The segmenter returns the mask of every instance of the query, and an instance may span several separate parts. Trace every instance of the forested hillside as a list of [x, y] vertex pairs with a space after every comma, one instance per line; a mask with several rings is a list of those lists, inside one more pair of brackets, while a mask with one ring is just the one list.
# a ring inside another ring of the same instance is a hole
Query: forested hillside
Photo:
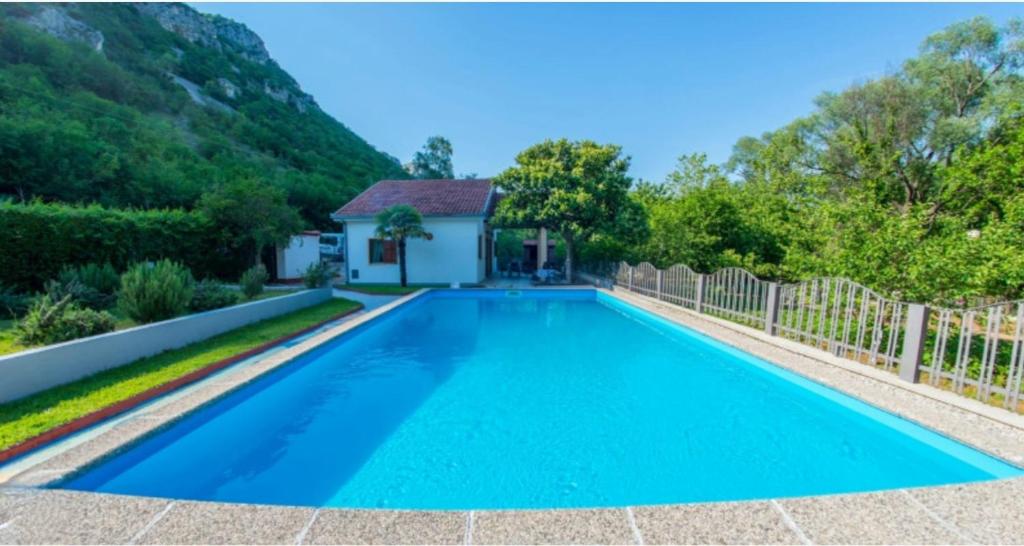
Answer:
[[[305, 227], [332, 228], [328, 214], [378, 178], [406, 176], [396, 159], [378, 151], [325, 112], [269, 56], [259, 37], [242, 25], [220, 17], [201, 14], [181, 4], [0, 4], [0, 196], [19, 203], [35, 200], [98, 204], [116, 208], [192, 208], [246, 207], [245, 196], [256, 194], [272, 204], [281, 199], [298, 211]], [[218, 225], [228, 237], [239, 224]]]
[[727, 164], [713, 165], [701, 153], [680, 157], [679, 167], [661, 183], [641, 182], [632, 194], [646, 208], [650, 233], [637, 233], [634, 241], [619, 234], [596, 238], [582, 249], [584, 260], [593, 263], [615, 260], [648, 261], [662, 267], [681, 262], [706, 273], [727, 266], [743, 266], [764, 277], [791, 280], [827, 275], [848, 277], [894, 296], [959, 305], [980, 300], [1024, 297], [1024, 81], [1024, 28], [1019, 20], [1000, 27], [982, 18], [950, 26], [925, 40], [918, 55], [885, 76], [820, 96], [813, 113], [767, 134], [739, 139]]

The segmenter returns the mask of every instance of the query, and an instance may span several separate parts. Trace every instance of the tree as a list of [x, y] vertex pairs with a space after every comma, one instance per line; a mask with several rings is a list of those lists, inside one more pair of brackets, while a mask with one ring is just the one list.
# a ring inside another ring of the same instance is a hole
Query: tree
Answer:
[[421, 151], [415, 153], [411, 166], [411, 173], [414, 178], [421, 179], [449, 179], [454, 177], [452, 159], [453, 149], [451, 143], [445, 138], [441, 136], [434, 136], [429, 138]]
[[628, 193], [632, 181], [627, 175], [630, 158], [621, 156], [621, 148], [616, 145], [600, 145], [588, 140], [573, 142], [563, 139], [555, 141], [547, 140], [522, 151], [516, 158], [517, 166], [509, 168], [493, 181], [506, 195], [498, 208], [498, 221], [507, 225], [544, 227], [561, 235], [566, 244], [566, 277], [572, 280], [574, 248], [577, 242], [584, 242], [597, 232], [614, 227], [618, 215], [628, 210], [635, 212]]
[[287, 243], [292, 235], [302, 229], [302, 222], [298, 212], [287, 204], [285, 192], [251, 178], [241, 178], [221, 184], [212, 191], [203, 195], [196, 208], [207, 216], [221, 231], [221, 237], [229, 246], [251, 253], [251, 263], [258, 264], [263, 248], [269, 245]]
[[375, 219], [378, 225], [376, 231], [378, 236], [389, 239], [395, 242], [397, 247], [400, 271], [400, 278], [401, 286], [407, 286], [406, 241], [411, 238], [423, 238], [431, 241], [433, 236], [422, 227], [422, 215], [413, 207], [408, 205], [395, 205], [378, 213]]

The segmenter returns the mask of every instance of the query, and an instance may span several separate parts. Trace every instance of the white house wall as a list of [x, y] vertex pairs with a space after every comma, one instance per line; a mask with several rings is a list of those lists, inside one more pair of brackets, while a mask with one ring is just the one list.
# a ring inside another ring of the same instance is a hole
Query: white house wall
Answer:
[[[434, 236], [432, 240], [412, 239], [407, 242], [407, 273], [409, 283], [479, 283], [485, 278], [485, 260], [478, 257], [477, 238], [485, 232], [482, 218], [453, 218], [428, 217], [423, 220], [423, 227]], [[369, 239], [374, 238], [376, 224], [371, 220], [346, 220], [347, 265], [350, 270], [355, 269], [359, 270], [359, 279], [348, 277], [351, 283], [400, 283], [399, 264], [368, 264]]]
[[320, 259], [319, 246], [319, 235], [296, 235], [291, 238], [288, 248], [277, 248], [277, 278], [282, 279], [295, 279], [302, 278], [307, 268], [312, 264], [318, 263]]

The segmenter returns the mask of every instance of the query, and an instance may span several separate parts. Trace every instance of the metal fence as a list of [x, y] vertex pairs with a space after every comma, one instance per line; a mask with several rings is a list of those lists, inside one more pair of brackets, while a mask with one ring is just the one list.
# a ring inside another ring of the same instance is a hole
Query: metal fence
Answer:
[[633, 266], [623, 262], [609, 268], [608, 284], [699, 312], [716, 316], [827, 351], [836, 356], [894, 372], [909, 381], [920, 381], [1024, 414], [1024, 300], [962, 309], [936, 308], [887, 298], [860, 284], [844, 278], [820, 278], [784, 285], [762, 280], [742, 268], [727, 268], [704, 276], [681, 264], [662, 270], [646, 262]]
[[928, 383], [988, 402], [999, 404], [1008, 409], [1021, 411], [1021, 391], [1024, 374], [1024, 301], [1015, 301], [965, 309], [938, 308], [932, 312], [928, 326], [930, 335], [925, 349], [921, 368]]
[[899, 365], [901, 345], [900, 341], [905, 325], [904, 303], [887, 299], [866, 287], [850, 280], [838, 278], [823, 278], [782, 286], [779, 312], [774, 328], [774, 334], [828, 351], [837, 356], [893, 370]]
[[665, 270], [662, 275], [662, 285], [660, 293], [660, 298], [671, 303], [692, 309], [696, 307], [699, 297], [698, 274], [687, 266], [676, 264]]
[[767, 315], [767, 300], [769, 283], [740, 268], [726, 268], [706, 276], [703, 285], [702, 305], [701, 312], [718, 316], [743, 324], [760, 328], [764, 328]]

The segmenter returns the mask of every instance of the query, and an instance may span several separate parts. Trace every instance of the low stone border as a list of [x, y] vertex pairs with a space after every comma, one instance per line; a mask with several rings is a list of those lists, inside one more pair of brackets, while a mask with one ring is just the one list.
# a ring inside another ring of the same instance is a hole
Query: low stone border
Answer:
[[[750, 501], [598, 509], [430, 511], [324, 509], [185, 501], [44, 489], [37, 486], [59, 480], [175, 421], [185, 414], [286, 363], [291, 359], [419, 296], [422, 291], [319, 334], [230, 375], [213, 378], [185, 396], [141, 410], [101, 434], [32, 466], [0, 488], [0, 543], [244, 543], [307, 544], [344, 543], [388, 544], [399, 543], [461, 544], [530, 543], [621, 544], [698, 543], [843, 543], [911, 543], [915, 544], [1018, 543], [1024, 534], [1024, 478], [872, 493]], [[909, 390], [777, 347], [712, 321], [661, 308], [630, 295], [614, 295], [828, 385], [1011, 460], [1024, 449], [1021, 430]], [[970, 426], [987, 427], [972, 436]]]

